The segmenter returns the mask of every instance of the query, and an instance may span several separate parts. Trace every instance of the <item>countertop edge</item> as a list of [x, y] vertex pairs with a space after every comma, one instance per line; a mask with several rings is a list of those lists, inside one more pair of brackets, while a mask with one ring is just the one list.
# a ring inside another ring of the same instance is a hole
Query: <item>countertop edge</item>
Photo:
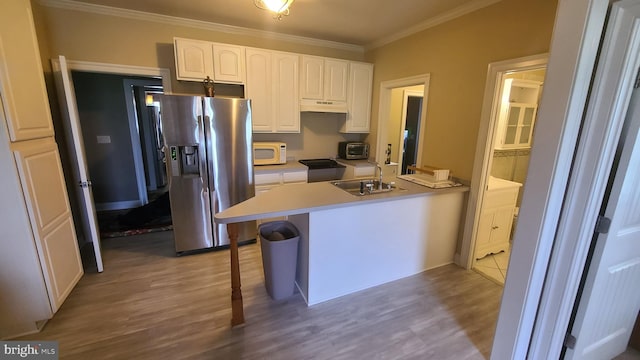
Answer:
[[[435, 189], [422, 186], [400, 179], [396, 179], [396, 184], [406, 190], [382, 194], [362, 196], [362, 197], [351, 195], [327, 182], [299, 184], [278, 187], [229, 208], [215, 215], [215, 221], [220, 224], [224, 224], [257, 220], [264, 218], [293, 215], [325, 210], [368, 204], [398, 200], [422, 196], [432, 196], [444, 194], [469, 191], [469, 187], [463, 185], [449, 188]], [[289, 204], [285, 200], [277, 201], [285, 195], [294, 199]]]

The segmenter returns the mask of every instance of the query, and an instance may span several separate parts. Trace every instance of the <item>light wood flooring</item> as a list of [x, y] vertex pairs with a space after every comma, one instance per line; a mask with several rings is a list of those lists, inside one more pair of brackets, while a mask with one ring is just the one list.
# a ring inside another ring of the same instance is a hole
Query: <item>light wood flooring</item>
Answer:
[[231, 329], [229, 258], [228, 250], [178, 257], [174, 256], [172, 232], [163, 232], [103, 240], [104, 273], [98, 274], [89, 269], [58, 312], [39, 334], [24, 337], [19, 340], [59, 340], [60, 359], [434, 359], [484, 359], [489, 357], [502, 287], [474, 272], [449, 265], [308, 308], [300, 295], [279, 302], [271, 301], [264, 288], [259, 244], [240, 247], [240, 257], [246, 326]]

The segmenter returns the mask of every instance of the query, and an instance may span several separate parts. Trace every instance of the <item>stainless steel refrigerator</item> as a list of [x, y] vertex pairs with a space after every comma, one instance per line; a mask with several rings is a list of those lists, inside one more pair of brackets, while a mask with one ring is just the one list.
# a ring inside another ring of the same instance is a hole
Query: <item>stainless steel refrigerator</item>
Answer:
[[[210, 248], [223, 247], [229, 244], [229, 240], [225, 225], [215, 223], [212, 215], [255, 195], [253, 167], [251, 108], [249, 100], [175, 95], [164, 95], [160, 97], [161, 109], [161, 119], [166, 154], [168, 183], [176, 253]], [[256, 239], [256, 222], [252, 221], [241, 224], [239, 242], [247, 242]]]

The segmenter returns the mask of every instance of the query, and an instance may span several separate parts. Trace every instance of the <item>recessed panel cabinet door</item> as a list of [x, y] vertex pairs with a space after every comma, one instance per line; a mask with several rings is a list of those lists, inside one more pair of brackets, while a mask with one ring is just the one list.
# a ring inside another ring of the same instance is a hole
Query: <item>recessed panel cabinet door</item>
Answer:
[[10, 1], [2, 4], [2, 11], [0, 11], [0, 86], [6, 101], [5, 106], [6, 116], [11, 142], [54, 136], [54, 131], [50, 113], [48, 100], [35, 30], [32, 25], [33, 19], [29, 1]]
[[351, 62], [349, 71], [348, 96], [348, 105], [349, 111], [346, 116], [346, 120], [340, 131], [346, 133], [368, 133], [370, 129], [371, 99], [372, 95], [373, 75], [373, 64]]
[[239, 46], [215, 44], [213, 46], [214, 72], [214, 80], [217, 82], [240, 83], [244, 83], [244, 67], [244, 48]]
[[309, 56], [302, 56], [301, 75], [300, 97], [304, 99], [311, 99], [322, 100], [324, 97], [324, 58]]
[[176, 76], [177, 80], [189, 80], [202, 81], [208, 76], [214, 80], [213, 53], [212, 43], [204, 41], [193, 40], [176, 38], [174, 47], [176, 63]]
[[276, 123], [276, 132], [300, 132], [300, 114], [298, 97], [299, 95], [299, 67], [298, 69], [299, 59], [296, 54], [273, 53], [274, 119]]
[[252, 127], [254, 132], [273, 132], [272, 99], [273, 94], [272, 91], [271, 53], [269, 51], [257, 49], [246, 49], [246, 70], [247, 74], [246, 97], [251, 100], [252, 112]]
[[330, 101], [347, 101], [347, 87], [349, 72], [349, 62], [335, 59], [325, 59], [324, 66], [325, 64], [324, 75], [324, 99]]
[[29, 214], [39, 256], [52, 308], [54, 312], [58, 309], [84, 273], [79, 251], [59, 155], [56, 144], [52, 138], [16, 142], [12, 147], [20, 177], [21, 184]]

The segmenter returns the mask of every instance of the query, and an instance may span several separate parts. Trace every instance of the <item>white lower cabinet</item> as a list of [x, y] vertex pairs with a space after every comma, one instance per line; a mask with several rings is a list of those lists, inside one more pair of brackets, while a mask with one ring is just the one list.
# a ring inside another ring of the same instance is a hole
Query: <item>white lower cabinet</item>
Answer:
[[57, 311], [83, 274], [83, 268], [79, 251], [59, 155], [56, 144], [52, 138], [13, 143], [13, 150], [16, 161], [27, 208], [31, 221], [31, 227], [34, 234], [46, 286], [53, 312]]
[[[0, 340], [39, 331], [41, 327], [59, 308], [83, 275], [83, 270], [59, 155], [55, 141], [49, 138], [10, 143], [3, 133], [0, 137], [0, 164], [3, 170], [0, 176], [1, 193], [0, 212], [0, 223], [3, 229], [0, 244], [6, 251], [0, 252], [0, 291], [3, 295], [0, 310]], [[2, 118], [2, 106], [0, 106], [0, 122]], [[0, 131], [7, 129], [0, 126]]]
[[514, 184], [495, 188], [491, 188], [486, 191], [480, 215], [476, 239], [475, 252], [475, 258], [479, 259], [489, 254], [498, 253], [509, 249], [511, 232], [513, 223], [519, 189], [521, 184], [513, 182], [509, 182], [505, 180], [500, 182]]
[[[258, 170], [254, 170], [255, 190], [256, 195], [267, 191], [275, 187], [285, 186], [298, 183], [306, 183], [308, 179], [308, 173], [306, 168], [302, 169], [297, 168], [295, 169], [280, 169]], [[257, 221], [258, 227], [262, 223], [270, 221], [281, 220], [285, 220], [287, 217], [273, 217], [275, 218], [262, 219]]]

